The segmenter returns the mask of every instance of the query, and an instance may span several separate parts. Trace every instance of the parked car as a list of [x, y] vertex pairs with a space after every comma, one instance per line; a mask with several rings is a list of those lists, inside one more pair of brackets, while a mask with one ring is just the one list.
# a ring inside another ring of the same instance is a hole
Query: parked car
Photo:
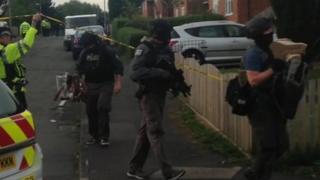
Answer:
[[92, 32], [98, 35], [105, 36], [104, 29], [102, 26], [98, 25], [93, 25], [95, 26], [85, 26], [77, 28], [74, 36], [72, 40], [72, 52], [73, 58], [74, 60], [78, 59], [78, 57], [80, 53], [83, 48], [80, 43], [80, 39], [83, 34], [88, 31], [91, 32]]
[[35, 127], [32, 115], [29, 111], [23, 110], [9, 88], [0, 80], [0, 150], [0, 179], [5, 180], [42, 180], [42, 161], [43, 157], [41, 149], [36, 140]]
[[209, 62], [214, 64], [225, 63], [239, 63], [241, 59], [247, 48], [253, 45], [255, 43], [253, 41], [245, 37], [244, 29], [244, 25], [240, 24], [230, 21], [205, 21], [199, 22], [186, 24], [178, 26], [175, 26], [171, 36], [172, 36], [170, 43], [170, 45], [175, 52], [181, 52], [183, 56], [188, 57], [193, 57], [201, 63]]

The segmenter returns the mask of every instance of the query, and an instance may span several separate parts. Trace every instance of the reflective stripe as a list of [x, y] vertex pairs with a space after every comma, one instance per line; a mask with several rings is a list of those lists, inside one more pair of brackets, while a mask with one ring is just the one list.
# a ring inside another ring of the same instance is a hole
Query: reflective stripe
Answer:
[[0, 123], [3, 125], [1, 125], [2, 127], [8, 134], [13, 140], [16, 143], [20, 143], [28, 139], [26, 135], [24, 133], [16, 123], [12, 122], [12, 120], [8, 120], [11, 122], [4, 123]]
[[29, 111], [25, 111], [22, 115], [25, 117], [29, 124], [33, 129], [34, 130], [35, 130], [34, 123], [30, 112]]
[[33, 146], [26, 148], [24, 152], [24, 157], [25, 157], [29, 167], [33, 165], [35, 153], [35, 150]]
[[25, 117], [24, 119], [24, 117], [20, 115], [16, 117], [11, 117], [20, 128], [24, 133], [27, 137], [28, 138], [33, 138], [35, 136], [35, 132], [33, 128], [29, 123]]
[[21, 56], [24, 56], [25, 54], [23, 51], [23, 46], [22, 48], [23, 44], [20, 40], [17, 44], [18, 49]]
[[0, 124], [0, 137], [1, 139], [0, 144], [0, 148], [3, 147], [9, 146], [14, 144], [18, 144], [27, 141], [31, 139], [34, 139], [35, 135], [34, 123], [33, 122], [32, 117], [30, 112], [26, 111], [24, 113], [9, 117], [10, 118], [5, 118], [1, 119]]
[[0, 147], [10, 146], [10, 145], [14, 144], [14, 141], [13, 140], [7, 132], [0, 126], [0, 139], [1, 139], [0, 143]]

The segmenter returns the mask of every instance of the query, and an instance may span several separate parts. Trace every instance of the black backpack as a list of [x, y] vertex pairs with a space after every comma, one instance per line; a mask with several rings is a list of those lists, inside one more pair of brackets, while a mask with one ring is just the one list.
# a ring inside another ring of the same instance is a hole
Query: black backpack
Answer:
[[282, 110], [285, 117], [289, 119], [294, 119], [296, 113], [298, 108], [299, 103], [303, 96], [304, 92], [306, 77], [308, 68], [308, 64], [306, 63], [302, 60], [298, 58], [297, 58], [288, 62], [287, 67], [284, 74], [283, 81], [282, 90], [282, 94], [280, 97], [280, 107]]
[[251, 87], [247, 81], [242, 79], [240, 74], [234, 78], [230, 80], [227, 86], [226, 94], [225, 99], [232, 108], [232, 113], [237, 115], [244, 116], [248, 115], [250, 109], [251, 99]]

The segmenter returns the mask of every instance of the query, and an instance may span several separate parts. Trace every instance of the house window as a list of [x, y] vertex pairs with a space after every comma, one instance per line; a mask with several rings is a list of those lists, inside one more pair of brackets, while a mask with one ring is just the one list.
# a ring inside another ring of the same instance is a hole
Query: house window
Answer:
[[182, 7], [181, 8], [181, 15], [184, 16], [186, 15], [186, 10], [184, 6]]
[[212, 13], [219, 13], [219, 0], [212, 0]]
[[225, 8], [225, 15], [228, 16], [229, 16], [233, 14], [233, 0], [225, 0], [226, 3]]

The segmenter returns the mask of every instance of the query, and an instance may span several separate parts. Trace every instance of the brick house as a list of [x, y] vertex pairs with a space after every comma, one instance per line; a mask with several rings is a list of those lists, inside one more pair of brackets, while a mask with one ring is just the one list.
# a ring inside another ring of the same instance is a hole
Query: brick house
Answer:
[[142, 3], [142, 8], [143, 16], [150, 17], [158, 18], [167, 17], [172, 17], [173, 15], [173, 5], [171, 0], [144, 0]]
[[148, 17], [154, 17], [154, 0], [144, 0], [142, 3], [141, 8], [142, 6], [142, 12], [143, 16]]
[[247, 22], [249, 20], [256, 15], [260, 13], [266, 9], [270, 6], [270, 4], [269, 0], [208, 0], [209, 11], [210, 11], [214, 13], [218, 13], [224, 15], [227, 19], [238, 22], [243, 23]]
[[174, 15], [175, 17], [180, 16], [191, 15], [196, 14], [200, 14], [204, 12], [207, 12], [209, 7], [208, 6], [208, 1], [206, 0], [173, 0], [174, 4]]
[[209, 5], [207, 0], [144, 0], [142, 4], [142, 8], [143, 16], [150, 17], [160, 18], [165, 17], [180, 16], [196, 14], [200, 14], [208, 11]]

